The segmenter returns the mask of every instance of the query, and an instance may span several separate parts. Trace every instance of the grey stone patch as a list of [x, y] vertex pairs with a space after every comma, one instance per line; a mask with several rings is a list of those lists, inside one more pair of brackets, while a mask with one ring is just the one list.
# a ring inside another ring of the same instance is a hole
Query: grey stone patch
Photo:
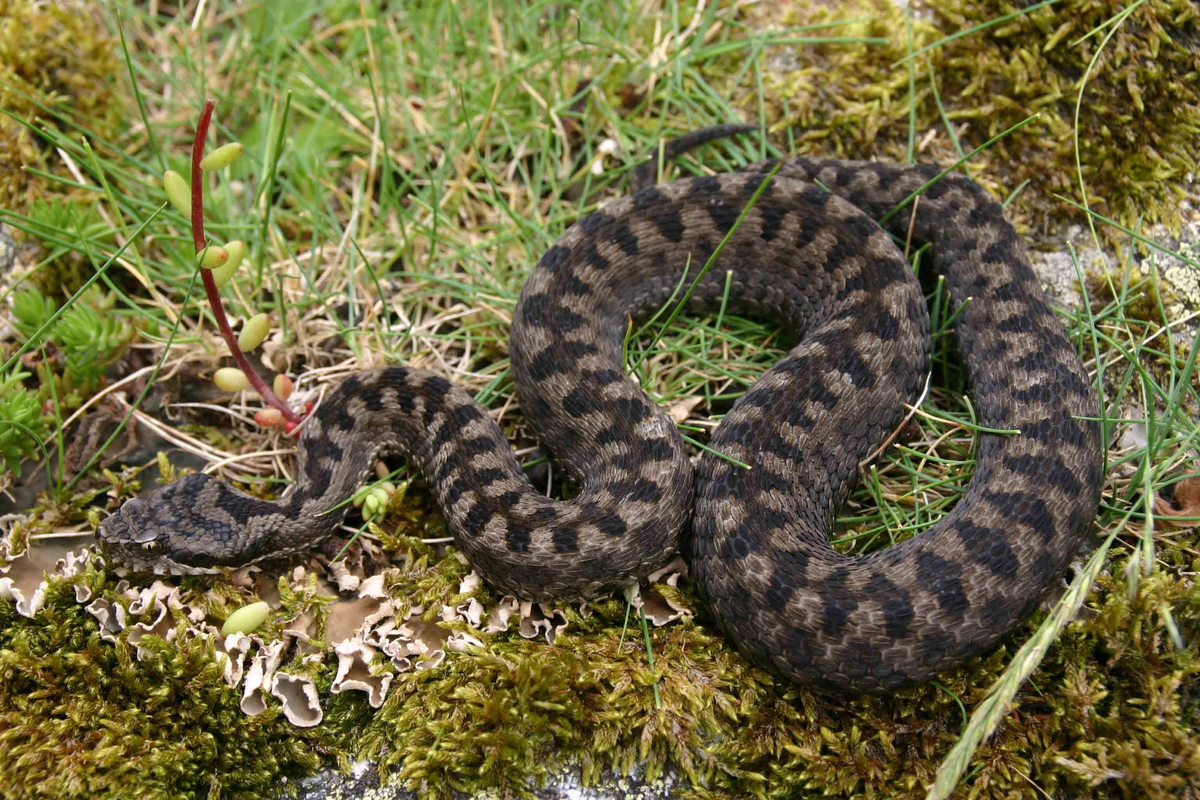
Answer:
[[[1200, 262], [1200, 218], [1196, 218], [1183, 225], [1178, 235], [1173, 237], [1163, 226], [1154, 226], [1147, 236], [1168, 250], [1178, 253], [1191, 263], [1154, 249], [1142, 262], [1143, 272], [1149, 273], [1152, 267], [1157, 270], [1161, 283], [1166, 285], [1161, 293], [1167, 317], [1171, 320], [1178, 320], [1200, 312], [1200, 269], [1193, 265]], [[1183, 329], [1193, 334], [1197, 323], [1194, 319]], [[1200, 217], [1195, 212], [1191, 216]]]
[[[1079, 275], [1091, 272], [1100, 272], [1107, 268], [1112, 268], [1116, 261], [1111, 255], [1090, 247], [1076, 247], [1074, 257], [1065, 244], [1060, 250], [1046, 252], [1029, 252], [1030, 263], [1052, 302], [1063, 308], [1074, 309], [1082, 305], [1083, 297], [1079, 285]], [[1069, 241], [1079, 237], [1068, 237]]]
[[[594, 785], [584, 786], [581, 779], [581, 768], [569, 764], [551, 774], [545, 786], [534, 790], [534, 796], [540, 800], [669, 800], [688, 787], [688, 782], [670, 765], [657, 780], [647, 781], [640, 765], [627, 777], [607, 770]], [[381, 786], [379, 775], [374, 764], [369, 762], [356, 762], [347, 776], [333, 770], [324, 770], [295, 783], [300, 800], [416, 800], [419, 794], [391, 786]], [[453, 793], [458, 800], [500, 800], [507, 795], [497, 791], [486, 791], [473, 794]]]
[[15, 262], [17, 254], [17, 245], [15, 241], [8, 231], [7, 226], [0, 224], [0, 273], [6, 272], [12, 267]]
[[[1157, 271], [1166, 317], [1174, 322], [1200, 313], [1200, 269], [1194, 265], [1200, 262], [1200, 210], [1187, 206], [1182, 209], [1186, 220], [1176, 236], [1163, 225], [1149, 226], [1141, 234], [1162, 248], [1180, 255], [1182, 259], [1163, 251], [1141, 246], [1134, 254], [1134, 264], [1145, 278]], [[1051, 298], [1057, 304], [1066, 308], [1078, 308], [1082, 301], [1076, 265], [1084, 274], [1123, 269], [1116, 253], [1094, 249], [1090, 234], [1085, 226], [1074, 225], [1065, 232], [1063, 241], [1075, 244], [1075, 259], [1065, 244], [1060, 249], [1046, 252], [1030, 252], [1030, 261]], [[1189, 336], [1195, 333], [1198, 317], [1181, 326], [1179, 330]]]
[[[607, 770], [596, 784], [584, 787], [581, 782], [581, 769], [576, 766], [564, 767], [551, 777], [546, 786], [534, 793], [539, 800], [668, 800], [689, 786], [686, 778], [680, 776], [673, 766], [668, 766], [662, 775], [655, 781], [647, 782], [640, 764], [630, 776], [623, 776]], [[486, 794], [470, 800], [491, 800]]]
[[416, 800], [417, 796], [415, 792], [405, 791], [396, 786], [381, 786], [378, 772], [375, 765], [369, 762], [355, 762], [351, 767], [351, 773], [346, 775], [334, 770], [323, 770], [297, 781], [295, 786], [300, 800]]

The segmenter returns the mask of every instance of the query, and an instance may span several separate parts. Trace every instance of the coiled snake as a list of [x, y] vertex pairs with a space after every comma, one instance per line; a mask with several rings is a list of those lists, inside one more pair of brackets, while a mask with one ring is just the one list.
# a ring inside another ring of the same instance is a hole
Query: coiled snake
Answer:
[[[346, 511], [328, 512], [353, 492], [383, 449], [404, 453], [432, 485], [456, 542], [492, 585], [527, 599], [584, 597], [638, 579], [672, 558], [690, 521], [693, 570], [717, 625], [750, 659], [793, 679], [874, 693], [920, 682], [990, 646], [1029, 614], [1057, 581], [1091, 525], [1102, 480], [1100, 436], [1098, 403], [1080, 359], [1042, 293], [1004, 210], [970, 179], [947, 173], [886, 224], [893, 235], [932, 245], [933, 262], [954, 299], [956, 339], [970, 376], [980, 425], [1020, 434], [980, 434], [974, 476], [949, 515], [915, 538], [866, 556], [844, 557], [827, 542], [836, 511], [853, 485], [859, 464], [899, 423], [930, 369], [929, 316], [919, 285], [893, 240], [875, 221], [939, 174], [935, 167], [795, 158], [783, 162], [688, 301], [693, 312], [717, 308], [729, 282], [727, 312], [771, 319], [801, 342], [749, 389], [718, 426], [709, 445], [751, 469], [705, 453], [694, 469], [672, 420], [623, 372], [622, 341], [628, 319], [644, 317], [669, 299], [686, 268], [691, 281], [777, 163], [644, 188], [580, 219], [543, 255], [522, 289], [511, 328], [511, 364], [522, 411], [581, 488], [569, 502], [546, 498], [531, 486], [497, 424], [468, 394], [438, 374], [403, 366], [367, 371], [348, 378], [304, 423], [294, 487], [276, 503], [248, 497], [203, 474], [191, 475], [125, 505], [100, 525], [98, 536], [106, 553], [134, 569], [159, 573], [201, 573], [303, 551], [334, 532]], [[741, 128], [727, 125], [677, 139], [667, 155]]]

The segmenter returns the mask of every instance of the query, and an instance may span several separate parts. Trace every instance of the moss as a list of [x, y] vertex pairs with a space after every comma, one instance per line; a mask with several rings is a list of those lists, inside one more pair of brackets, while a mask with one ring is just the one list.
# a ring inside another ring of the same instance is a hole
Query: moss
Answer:
[[240, 694], [226, 686], [210, 645], [199, 639], [179, 638], [170, 642], [151, 636], [141, 642], [152, 654], [139, 660], [123, 634], [115, 645], [101, 640], [97, 623], [75, 600], [72, 584], [87, 583], [99, 594], [111, 591], [111, 578], [90, 568], [84, 575], [51, 583], [45, 609], [31, 620], [17, 615], [11, 603], [0, 603], [0, 797], [259, 797], [276, 792], [284, 777], [310, 772], [319, 765], [318, 753], [328, 748], [323, 731], [297, 731], [275, 707], [256, 717], [246, 717], [239, 708]]
[[[553, 643], [470, 630], [485, 642], [485, 650], [450, 655], [439, 669], [397, 674], [382, 709], [373, 713], [357, 692], [328, 699], [325, 724], [354, 756], [377, 759], [382, 773], [435, 797], [490, 788], [526, 796], [563, 761], [580, 762], [586, 783], [609, 767], [624, 772], [642, 763], [650, 782], [670, 763], [690, 779], [689, 797], [791, 797], [801, 785], [817, 796], [920, 798], [965, 724], [965, 710], [979, 703], [1010, 660], [1005, 647], [940, 676], [938, 682], [883, 698], [828, 696], [791, 684], [745, 662], [713, 629], [700, 599], [686, 583], [678, 595], [699, 617], [650, 631], [653, 669], [636, 618], [626, 628], [626, 606], [615, 597], [566, 611], [570, 625]], [[979, 748], [968, 784], [973, 797], [1040, 797], [1031, 781], [1051, 795], [1084, 796], [1096, 790], [1157, 798], [1172, 797], [1181, 786], [1200, 787], [1200, 589], [1169, 571], [1155, 572], [1131, 598], [1121, 580], [1127, 562], [1118, 557], [1079, 615], [1018, 697], [1018, 704], [993, 738]], [[470, 569], [451, 550], [441, 556], [419, 540], [391, 533], [386, 548], [404, 556], [404, 567], [387, 573], [394, 596], [410, 598], [432, 621], [443, 606], [465, 601], [458, 588]], [[399, 530], [437, 530], [439, 515], [421, 510], [428, 497], [419, 484], [405, 493]], [[1162, 610], [1170, 609], [1187, 647], [1177, 650], [1162, 636]], [[1163, 559], [1195, 546], [1196, 532], [1163, 548]], [[1043, 621], [1040, 613], [1014, 632], [1013, 643], [1024, 641]], [[486, 604], [494, 599], [483, 585], [472, 594]]]
[[[22, 120], [38, 120], [41, 125], [56, 125], [55, 115], [81, 122], [85, 120], [92, 131], [104, 137], [118, 116], [110, 84], [117, 67], [112, 39], [88, 3], [34, 3], [23, 0], [0, 0], [0, 107]], [[0, 207], [22, 212], [49, 190], [50, 184], [29, 169], [67, 172], [56, 154], [26, 127], [7, 116], [0, 116], [0, 150], [12, 156], [0, 161]]]
[[[543, 780], [563, 758], [581, 762], [586, 781], [608, 766], [622, 771], [643, 762], [651, 781], [670, 761], [692, 780], [694, 797], [790, 797], [802, 785], [815, 796], [920, 797], [965, 722], [963, 709], [978, 703], [1009, 660], [1003, 649], [939, 677], [939, 683], [880, 698], [829, 697], [789, 684], [748, 665], [699, 619], [650, 632], [656, 670], [650, 670], [640, 629], [622, 630], [624, 604], [613, 600], [593, 606], [587, 618], [570, 611], [571, 627], [551, 645], [510, 635], [485, 635], [487, 650], [450, 656], [441, 668], [397, 675], [385, 705], [373, 715], [360, 695], [339, 695], [328, 700], [326, 723], [356, 755], [379, 759], [382, 771], [433, 796], [489, 787], [529, 793], [528, 779]], [[1030, 780], [1050, 795], [1083, 796], [1095, 792], [1166, 798], [1186, 786], [1200, 786], [1199, 692], [1200, 592], [1178, 577], [1157, 572], [1129, 599], [1123, 584], [1105, 576], [1078, 622], [1073, 623], [1019, 696], [1019, 703], [997, 734], [978, 751], [969, 785], [974, 797], [1039, 797]], [[1161, 637], [1161, 609], [1170, 607], [1188, 647], [1178, 651]], [[443, 586], [454, 586], [467, 570], [452, 554], [432, 568], [448, 574]], [[458, 599], [450, 587], [443, 594], [415, 593], [427, 607]], [[1042, 620], [1031, 619], [1014, 637], [1022, 641]]]
[[[274, 705], [258, 717], [245, 717], [203, 640], [143, 638], [152, 655], [139, 661], [123, 636], [115, 646], [100, 640], [97, 624], [74, 599], [74, 583], [112, 597], [112, 577], [91, 567], [78, 577], [51, 582], [45, 610], [33, 620], [19, 617], [8, 603], [0, 605], [0, 786], [42, 788], [42, 796], [115, 796], [119, 787], [139, 786], [139, 796], [204, 796], [215, 787], [226, 797], [263, 796], [282, 787], [281, 778], [314, 770], [321, 754], [379, 758], [383, 771], [431, 796], [490, 787], [522, 794], [563, 760], [579, 761], [587, 781], [609, 766], [624, 770], [644, 761], [651, 780], [670, 761], [692, 780], [695, 797], [789, 797], [801, 785], [816, 795], [855, 797], [919, 797], [965, 722], [961, 703], [975, 705], [1008, 661], [1004, 648], [944, 676], [935, 684], [881, 698], [822, 696], [750, 666], [700, 619], [650, 631], [656, 669], [650, 668], [640, 630], [623, 630], [624, 604], [613, 599], [592, 605], [585, 616], [569, 609], [570, 627], [552, 645], [510, 634], [483, 635], [485, 650], [450, 655], [439, 669], [398, 674], [383, 708], [373, 713], [360, 693], [325, 696], [326, 722], [314, 732], [291, 728]], [[1131, 598], [1123, 580], [1103, 575], [1080, 618], [1070, 626], [1019, 696], [1019, 703], [995, 736], [976, 753], [969, 791], [979, 797], [1040, 796], [1030, 781], [1052, 796], [1124, 795], [1166, 798], [1200, 785], [1200, 590], [1164, 569], [1144, 580]], [[459, 601], [458, 584], [468, 570], [452, 552], [438, 559], [425, 551], [408, 570], [390, 573], [396, 586], [429, 608]], [[1176, 650], [1162, 634], [1163, 609], [1169, 609], [1187, 646]], [[284, 603], [311, 608], [322, 601], [304, 591]], [[1184, 552], [1197, 546], [1194, 531], [1175, 541]], [[1014, 635], [1020, 641], [1041, 622], [1036, 616]], [[319, 685], [326, 691], [331, 669], [317, 669]], [[1119, 558], [1110, 572], [1123, 576], [1125, 563]], [[703, 608], [686, 588], [683, 597]]]
[[[1107, 31], [1075, 43], [1130, 4], [1106, 0], [1065, 0], [940, 46], [915, 60], [916, 142], [937, 134], [920, 158], [950, 164], [958, 157], [939, 112], [930, 79], [930, 63], [940, 98], [966, 152], [1038, 111], [1042, 116], [972, 159], [972, 173], [1003, 197], [1027, 180], [1030, 186], [1016, 201], [1017, 216], [1037, 230], [1055, 229], [1062, 218], [1086, 221], [1082, 212], [1052, 197], [1055, 192], [1079, 200], [1072, 130], [1079, 84]], [[1200, 131], [1200, 16], [1191, 0], [1148, 0], [1136, 9], [1107, 44], [1090, 75], [1080, 110], [1078, 132], [1080, 162], [1092, 209], [1132, 227], [1140, 219], [1177, 225], [1185, 175], [1197, 171], [1195, 140]], [[871, 15], [872, 21], [837, 29], [838, 35], [887, 37], [889, 44], [821, 45], [797, 49], [798, 66], [768, 73], [766, 93], [776, 128], [792, 125], [800, 151], [831, 155], [904, 159], [908, 145], [909, 81], [906, 65], [892, 66], [908, 54], [905, 13], [889, 0], [858, 0], [831, 11], [815, 4], [791, 6], [783, 21], [794, 24]], [[1028, 4], [994, 0], [928, 0], [912, 26], [913, 49], [1013, 12]]]
[[[1121, 295], [1128, 294], [1132, 299], [1123, 303], [1123, 317], [1159, 325], [1167, 323], [1163, 318], [1161, 299], [1157, 284], [1144, 276], [1139, 268], [1130, 266], [1125, 276], [1120, 272], [1109, 274], [1094, 272], [1085, 273], [1085, 287], [1094, 313], [1101, 313], [1110, 303], [1121, 303]], [[1129, 287], [1127, 292], [1123, 290], [1123, 285], [1127, 280]]]

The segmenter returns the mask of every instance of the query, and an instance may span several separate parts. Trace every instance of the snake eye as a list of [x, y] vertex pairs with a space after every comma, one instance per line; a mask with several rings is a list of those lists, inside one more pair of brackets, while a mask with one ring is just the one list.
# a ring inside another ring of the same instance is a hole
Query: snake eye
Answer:
[[151, 540], [141, 544], [141, 548], [146, 555], [156, 555], [161, 552], [163, 547], [161, 542], [156, 540]]

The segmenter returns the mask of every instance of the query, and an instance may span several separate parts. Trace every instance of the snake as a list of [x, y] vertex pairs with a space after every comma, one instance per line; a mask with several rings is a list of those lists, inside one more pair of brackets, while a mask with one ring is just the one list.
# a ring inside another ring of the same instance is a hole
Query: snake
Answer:
[[[1004, 207], [967, 176], [932, 166], [789, 156], [718, 173], [655, 183], [658, 159], [635, 168], [632, 190], [578, 219], [542, 255], [520, 291], [510, 327], [510, 368], [521, 411], [578, 489], [568, 500], [548, 497], [528, 479], [498, 423], [468, 392], [437, 372], [399, 365], [352, 373], [306, 417], [298, 443], [295, 482], [277, 501], [247, 496], [205, 473], [191, 474], [125, 503], [97, 527], [98, 543], [108, 557], [132, 570], [164, 574], [204, 574], [303, 552], [337, 531], [348, 511], [346, 502], [384, 452], [403, 454], [430, 484], [456, 545], [492, 587], [527, 600], [554, 601], [587, 598], [631, 584], [683, 553], [716, 629], [754, 663], [797, 682], [854, 693], [883, 693], [924, 682], [992, 647], [1030, 615], [1063, 578], [1091, 528], [1103, 480], [1098, 397], [1063, 322], [1049, 304]], [[861, 464], [903, 423], [931, 371], [930, 315], [925, 295], [900, 245], [928, 248], [949, 297], [954, 340], [967, 371], [975, 416], [973, 473], [948, 513], [920, 534], [866, 554], [842, 554], [830, 542], [836, 514], [859, 478]], [[697, 314], [716, 311], [769, 321], [797, 343], [732, 404], [694, 464], [673, 420], [625, 371], [623, 352], [629, 321], [644, 320], [672, 301]], [[727, 125], [687, 133], [660, 150], [660, 159], [749, 126]]]

